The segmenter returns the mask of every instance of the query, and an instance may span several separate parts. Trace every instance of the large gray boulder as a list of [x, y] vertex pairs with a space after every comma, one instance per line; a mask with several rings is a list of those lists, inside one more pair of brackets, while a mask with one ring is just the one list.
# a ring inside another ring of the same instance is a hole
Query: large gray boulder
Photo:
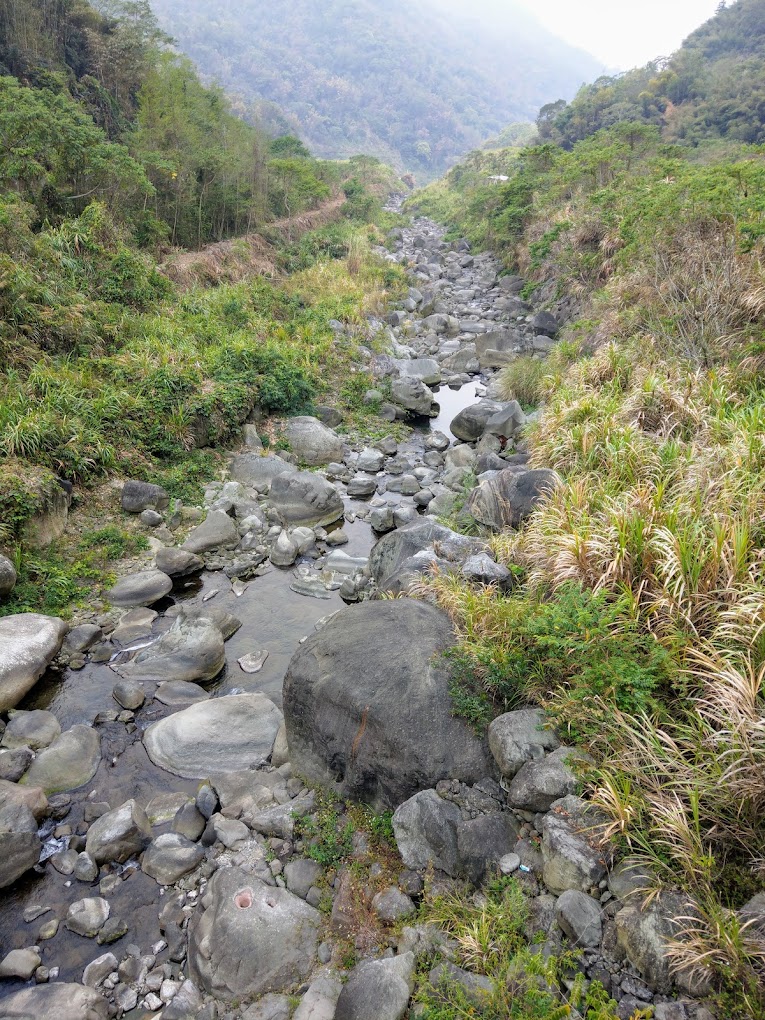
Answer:
[[155, 559], [156, 568], [172, 578], [185, 577], [198, 573], [204, 569], [204, 562], [202, 558], [187, 550], [171, 547], [163, 547], [156, 552]]
[[206, 682], [214, 679], [225, 665], [225, 652], [223, 635], [219, 627], [208, 616], [189, 617], [182, 613], [176, 619], [172, 627], [161, 636], [159, 640], [138, 652], [134, 659], [114, 667], [124, 678], [164, 681]]
[[0, 1005], [0, 1015], [5, 1020], [106, 1020], [109, 1016], [109, 1005], [106, 999], [97, 991], [79, 984], [57, 983], [43, 984], [24, 988], [3, 999]]
[[291, 660], [284, 683], [284, 709], [290, 755], [295, 771], [348, 797], [367, 801], [378, 809], [395, 808], [418, 790], [433, 788], [440, 779], [451, 778], [472, 783], [493, 772], [489, 751], [468, 725], [454, 716], [449, 689], [450, 671], [443, 653], [454, 644], [455, 636], [447, 616], [431, 605], [407, 599], [368, 602], [342, 610], [300, 647]]
[[561, 747], [540, 761], [527, 762], [520, 769], [508, 787], [508, 803], [515, 809], [545, 813], [555, 801], [575, 792], [577, 784], [577, 777], [571, 766], [578, 760], [582, 760], [580, 754], [570, 747]]
[[162, 834], [155, 839], [145, 851], [141, 863], [143, 872], [153, 878], [161, 885], [172, 885], [198, 865], [205, 857], [204, 848], [177, 833], [172, 832]]
[[122, 863], [142, 852], [151, 839], [151, 828], [144, 809], [134, 800], [129, 800], [116, 809], [107, 812], [94, 821], [88, 831], [86, 839], [86, 852], [99, 865], [109, 863]]
[[22, 780], [23, 784], [42, 788], [46, 794], [74, 790], [88, 783], [94, 776], [100, 763], [100, 737], [96, 730], [88, 726], [78, 724], [63, 733], [48, 747], [39, 752]]
[[121, 496], [121, 505], [124, 512], [135, 514], [139, 514], [148, 509], [160, 511], [166, 509], [169, 505], [169, 495], [163, 487], [155, 484], [134, 480], [127, 480], [123, 486]]
[[306, 978], [314, 967], [321, 914], [304, 901], [285, 889], [269, 886], [236, 866], [215, 871], [201, 900], [201, 909], [189, 926], [188, 964], [191, 977], [207, 991], [223, 1001], [261, 996], [267, 993], [290, 990]]
[[405, 1014], [414, 987], [415, 957], [411, 951], [394, 958], [361, 962], [353, 969], [338, 998], [334, 1020], [400, 1020]]
[[288, 474], [279, 474], [272, 480], [269, 492], [269, 502], [279, 513], [285, 523], [291, 527], [306, 525], [311, 527], [329, 525], [342, 518], [344, 513], [343, 499], [333, 485], [319, 475], [306, 472]]
[[143, 739], [148, 755], [155, 764], [179, 776], [195, 779], [221, 773], [237, 772], [262, 765], [270, 755], [283, 718], [279, 709], [262, 693], [226, 696], [194, 704], [150, 725], [144, 733]]
[[416, 519], [410, 524], [389, 533], [379, 540], [372, 550], [369, 560], [369, 567], [373, 578], [381, 589], [397, 593], [403, 591], [436, 561], [448, 570], [450, 565], [459, 566], [470, 557], [484, 550], [485, 546], [481, 541], [461, 535], [431, 519]]
[[430, 358], [416, 358], [412, 359], [394, 359], [395, 366], [398, 370], [400, 378], [421, 380], [428, 387], [440, 384], [441, 380], [441, 370], [437, 360]]
[[453, 435], [465, 442], [477, 442], [481, 437], [486, 429], [488, 421], [502, 409], [502, 405], [494, 401], [488, 400], [481, 400], [459, 412], [451, 422], [450, 429]]
[[148, 570], [139, 572], [122, 578], [107, 592], [107, 596], [112, 605], [121, 608], [130, 608], [142, 606], [149, 606], [163, 598], [172, 590], [173, 582], [168, 575], [159, 570]]
[[68, 628], [62, 619], [30, 613], [7, 616], [0, 619], [0, 713], [15, 707], [43, 674], [60, 649]]
[[343, 443], [339, 436], [320, 422], [316, 417], [302, 416], [288, 420], [285, 430], [286, 438], [292, 450], [301, 462], [310, 466], [318, 466], [343, 460]]
[[433, 393], [421, 379], [405, 377], [393, 380], [391, 384], [391, 401], [398, 406], [413, 414], [424, 416], [430, 415], [435, 399]]
[[183, 545], [183, 549], [196, 555], [220, 549], [232, 549], [239, 543], [239, 535], [234, 522], [228, 515], [220, 511], [210, 510], [203, 522], [191, 531]]
[[526, 762], [541, 760], [546, 753], [557, 749], [561, 745], [553, 729], [547, 726], [544, 712], [540, 709], [523, 709], [504, 714], [493, 720], [488, 729], [489, 746], [502, 775], [507, 779], [512, 779]]
[[507, 527], [518, 528], [528, 517], [543, 499], [562, 484], [557, 473], [548, 469], [520, 470], [508, 468], [483, 481], [470, 495], [467, 505], [468, 512], [478, 523], [497, 531]]
[[257, 453], [244, 453], [234, 458], [232, 462], [229, 471], [231, 479], [261, 491], [267, 491], [272, 481], [277, 475], [295, 473], [294, 466], [281, 458], [273, 455], [262, 456]]

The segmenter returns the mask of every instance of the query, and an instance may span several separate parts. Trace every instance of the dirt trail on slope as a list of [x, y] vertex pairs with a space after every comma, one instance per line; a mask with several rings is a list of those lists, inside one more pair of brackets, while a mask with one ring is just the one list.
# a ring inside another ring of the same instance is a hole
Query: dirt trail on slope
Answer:
[[[252, 275], [275, 277], [278, 273], [274, 258], [274, 246], [259, 233], [250, 233], [239, 237], [208, 245], [198, 251], [173, 253], [160, 267], [160, 271], [184, 291], [197, 284], [219, 284], [225, 282], [236, 282]], [[270, 235], [277, 234], [285, 241], [293, 240], [336, 219], [346, 199], [343, 195], [330, 200], [315, 210], [262, 225]]]

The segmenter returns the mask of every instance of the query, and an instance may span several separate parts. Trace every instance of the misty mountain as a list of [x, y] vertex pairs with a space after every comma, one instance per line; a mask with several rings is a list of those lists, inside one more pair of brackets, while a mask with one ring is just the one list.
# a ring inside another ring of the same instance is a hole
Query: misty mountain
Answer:
[[[194, 59], [203, 75], [217, 80], [239, 99], [242, 111], [257, 108], [278, 129], [296, 130], [317, 155], [333, 158], [364, 151], [424, 176], [435, 176], [461, 155], [513, 121], [533, 120], [540, 106], [561, 96], [572, 97], [581, 84], [598, 74], [603, 67], [591, 56], [557, 39], [514, 0], [324, 0], [220, 0], [214, 6], [203, 0], [154, 0], [155, 11], [180, 48]], [[286, 123], [274, 117], [274, 103], [286, 114]]]

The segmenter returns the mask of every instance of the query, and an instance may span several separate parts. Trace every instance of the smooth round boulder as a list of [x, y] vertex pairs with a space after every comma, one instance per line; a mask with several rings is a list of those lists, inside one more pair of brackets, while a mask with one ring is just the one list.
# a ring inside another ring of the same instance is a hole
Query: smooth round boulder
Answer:
[[465, 722], [455, 717], [449, 692], [450, 668], [444, 654], [457, 640], [448, 617], [433, 606], [410, 599], [364, 602], [339, 612], [301, 646], [291, 660], [284, 682], [284, 710], [290, 756], [295, 772], [322, 785], [331, 786], [339, 795], [368, 802], [378, 811], [396, 807], [419, 790], [433, 788], [441, 779], [456, 779], [471, 784], [496, 771], [486, 745]]
[[155, 556], [156, 568], [172, 578], [186, 577], [201, 572], [204, 568], [204, 562], [201, 557], [187, 550], [173, 547], [166, 547], [158, 550]]
[[239, 541], [239, 535], [234, 522], [226, 513], [212, 509], [203, 522], [191, 531], [182, 548], [187, 551], [197, 555], [214, 550], [235, 548]]
[[56, 718], [51, 712], [40, 710], [32, 711], [16, 711], [12, 713], [1, 741], [2, 746], [11, 749], [25, 747], [36, 750], [49, 746], [61, 733], [61, 728]]
[[165, 886], [173, 884], [196, 867], [204, 859], [205, 853], [203, 848], [192, 842], [179, 833], [173, 832], [160, 835], [146, 849], [141, 862], [143, 872], [153, 878], [159, 884]]
[[21, 781], [25, 785], [40, 787], [47, 794], [74, 790], [88, 783], [94, 776], [100, 763], [100, 736], [93, 728], [83, 725], [76, 725], [64, 732], [48, 747], [40, 751]]
[[488, 421], [502, 409], [502, 404], [489, 400], [481, 400], [465, 408], [457, 414], [450, 424], [450, 430], [454, 436], [468, 443], [477, 442], [485, 431]]
[[269, 502], [278, 512], [286, 525], [291, 526], [305, 525], [312, 527], [330, 525], [344, 516], [344, 506], [342, 498], [333, 485], [319, 475], [305, 472], [290, 474], [280, 474], [273, 478], [269, 492]]
[[276, 705], [263, 694], [255, 693], [218, 698], [196, 704], [154, 723], [145, 730], [143, 738], [148, 755], [156, 765], [184, 778], [197, 779], [221, 773], [236, 772], [258, 767], [266, 762], [271, 753], [283, 717]]
[[121, 579], [116, 584], [106, 595], [113, 606], [124, 608], [130, 608], [140, 606], [149, 606], [166, 596], [172, 589], [172, 580], [168, 575], [159, 570], [149, 570], [140, 572]]
[[176, 619], [172, 627], [161, 636], [159, 640], [138, 652], [134, 659], [114, 668], [126, 679], [150, 679], [158, 681], [170, 681], [205, 682], [214, 679], [225, 665], [225, 651], [223, 634], [218, 626], [208, 616], [190, 617], [182, 613]]
[[343, 456], [343, 445], [339, 436], [315, 417], [302, 416], [289, 419], [285, 429], [286, 438], [299, 461], [310, 466], [318, 466], [341, 460]]
[[17, 580], [17, 573], [14, 565], [8, 557], [0, 554], [0, 599], [6, 598], [10, 595], [14, 588]]
[[43, 674], [60, 649], [68, 629], [63, 620], [33, 613], [11, 615], [0, 619], [0, 713], [15, 707]]

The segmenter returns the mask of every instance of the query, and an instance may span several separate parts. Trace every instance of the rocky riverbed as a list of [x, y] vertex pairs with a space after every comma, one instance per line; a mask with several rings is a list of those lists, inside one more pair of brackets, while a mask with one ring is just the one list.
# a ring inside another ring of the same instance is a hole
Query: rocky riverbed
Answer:
[[[480, 736], [452, 715], [445, 653], [456, 641], [450, 622], [439, 609], [413, 599], [381, 600], [381, 592], [400, 593], [435, 564], [478, 584], [510, 585], [510, 573], [490, 555], [486, 534], [519, 523], [559, 480], [551, 471], [530, 470], [520, 434], [527, 419], [518, 403], [497, 399], [496, 371], [523, 352], [542, 358], [554, 346], [559, 321], [520, 299], [522, 280], [504, 275], [494, 257], [445, 242], [439, 226], [420, 219], [394, 235], [395, 251], [380, 254], [409, 265], [413, 284], [403, 305], [369, 327], [362, 363], [380, 386], [366, 397], [388, 418], [412, 424], [411, 438], [348, 446], [331, 411], [286, 423], [289, 453], [264, 453], [255, 423], [247, 426], [224, 479], [211, 480], [200, 507], [173, 506], [160, 487], [127, 481], [120, 496], [123, 511], [140, 516], [151, 538], [151, 557], [115, 585], [109, 610], [72, 625], [31, 614], [0, 619], [0, 950], [0, 1017], [72, 1020], [112, 1016], [248, 1020], [349, 1020], [406, 1015], [418, 962], [436, 952], [449, 961], [449, 942], [416, 922], [421, 897], [464, 880], [478, 885], [493, 872], [516, 874], [531, 902], [530, 938], [537, 936], [550, 952], [577, 945], [585, 977], [602, 981], [625, 1017], [653, 1005], [657, 1020], [709, 1020], [711, 1014], [690, 996], [705, 990], [671, 978], [665, 942], [686, 905], [665, 894], [643, 910], [638, 892], [646, 876], [612, 860], [610, 845], [596, 839], [601, 821], [576, 794], [575, 758], [532, 708], [507, 714]], [[321, 802], [320, 787], [391, 812], [399, 860], [382, 868], [367, 837], [357, 831], [351, 856], [368, 868], [366, 884], [307, 855]], [[469, 538], [441, 522], [469, 516], [478, 535]], [[370, 943], [357, 921], [366, 912], [384, 934]], [[450, 963], [452, 978], [474, 990], [475, 978]], [[374, 355], [370, 340], [385, 335], [390, 353]], [[0, 580], [12, 585], [9, 566], [1, 565]], [[361, 962], [347, 965], [349, 941]]]

